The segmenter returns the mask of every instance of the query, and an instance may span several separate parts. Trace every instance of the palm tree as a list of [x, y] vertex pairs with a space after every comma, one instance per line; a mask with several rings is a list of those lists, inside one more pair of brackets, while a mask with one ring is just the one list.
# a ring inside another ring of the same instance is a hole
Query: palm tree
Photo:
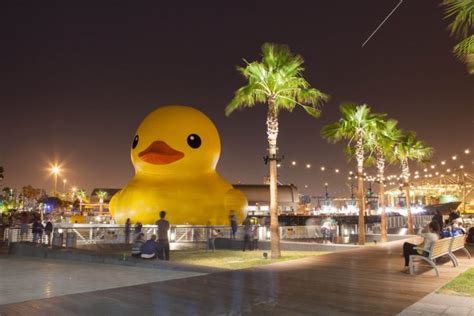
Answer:
[[300, 56], [292, 54], [288, 46], [269, 43], [264, 43], [262, 47], [262, 59], [258, 61], [248, 62], [244, 60], [245, 66], [236, 68], [247, 81], [246, 85], [239, 88], [225, 110], [227, 116], [236, 110], [246, 107], [252, 107], [258, 103], [268, 105], [266, 123], [267, 127], [268, 155], [270, 180], [271, 258], [280, 258], [280, 243], [278, 223], [277, 188], [277, 161], [278, 115], [281, 110], [287, 110], [291, 112], [297, 105], [302, 107], [307, 113], [314, 117], [318, 117], [320, 113], [316, 106], [327, 100], [328, 96], [316, 89], [310, 87], [309, 83], [302, 77], [304, 59]]
[[474, 0], [445, 0], [441, 3], [445, 8], [445, 19], [453, 19], [449, 26], [448, 26], [451, 32], [451, 36], [461, 39], [460, 42], [455, 45], [453, 51], [457, 58], [466, 63], [468, 67], [468, 71], [470, 74], [474, 74], [474, 37], [473, 33], [474, 29], [473, 19], [474, 13]]
[[103, 205], [105, 198], [106, 200], [108, 196], [108, 192], [102, 190], [98, 190], [100, 191], [97, 191], [95, 195], [96, 195], [99, 200], [100, 208], [99, 212], [100, 212], [101, 215], [103, 210]]
[[79, 199], [80, 205], [80, 211], [82, 214], [82, 209], [83, 201], [84, 203], [87, 199], [87, 195], [85, 190], [83, 189], [79, 190], [76, 194], [78, 199]]
[[383, 120], [378, 122], [378, 126], [374, 134], [375, 139], [373, 151], [375, 154], [375, 162], [377, 170], [379, 185], [379, 208], [381, 208], [381, 242], [385, 242], [388, 240], [387, 235], [387, 226], [385, 194], [384, 190], [385, 180], [385, 174], [384, 176], [387, 161], [394, 161], [393, 148], [394, 144], [399, 140], [401, 132], [397, 127], [397, 121], [390, 119], [388, 120]]
[[432, 148], [427, 146], [421, 141], [416, 138], [416, 134], [413, 132], [406, 132], [401, 137], [397, 144], [394, 147], [394, 153], [400, 164], [401, 168], [403, 183], [405, 194], [407, 213], [408, 234], [414, 234], [413, 219], [411, 211], [410, 190], [410, 175], [409, 160], [414, 160], [418, 162], [423, 162], [431, 156], [433, 152]]
[[378, 124], [385, 116], [381, 114], [371, 114], [370, 109], [366, 104], [360, 105], [347, 103], [340, 106], [340, 111], [342, 115], [341, 119], [336, 123], [324, 126], [320, 134], [329, 141], [334, 143], [344, 139], [348, 140], [348, 144], [346, 147], [346, 153], [353, 151], [357, 162], [357, 168], [358, 190], [357, 194], [358, 198], [359, 216], [358, 227], [359, 245], [365, 244], [365, 222], [364, 179], [364, 173], [365, 147], [371, 148], [371, 144], [375, 141], [374, 137]]

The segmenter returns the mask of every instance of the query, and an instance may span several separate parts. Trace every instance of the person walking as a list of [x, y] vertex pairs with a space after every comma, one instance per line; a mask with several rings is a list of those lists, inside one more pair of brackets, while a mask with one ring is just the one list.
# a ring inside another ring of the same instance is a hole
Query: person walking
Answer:
[[49, 246], [51, 242], [51, 236], [53, 229], [53, 225], [49, 219], [47, 223], [46, 223], [44, 231], [46, 235], [47, 239], [47, 245]]
[[247, 250], [252, 250], [252, 245], [251, 241], [253, 237], [252, 227], [251, 222], [249, 217], [247, 217], [244, 221], [244, 238], [243, 249], [244, 253], [247, 247], [249, 249]]
[[234, 211], [232, 209], [230, 212], [229, 218], [231, 230], [231, 239], [235, 239], [237, 230], [238, 228], [237, 218]]
[[33, 240], [34, 243], [41, 243], [43, 232], [44, 227], [41, 222], [37, 219], [35, 219], [32, 226]]
[[130, 242], [130, 236], [131, 222], [130, 218], [127, 218], [125, 225], [125, 244], [129, 244]]
[[169, 222], [165, 219], [166, 215], [166, 211], [161, 211], [160, 214], [160, 218], [156, 223], [156, 224], [158, 228], [158, 244], [159, 248], [158, 255], [159, 259], [165, 260], [169, 260], [170, 258], [170, 247], [168, 238], [168, 234], [170, 227], [170, 226]]

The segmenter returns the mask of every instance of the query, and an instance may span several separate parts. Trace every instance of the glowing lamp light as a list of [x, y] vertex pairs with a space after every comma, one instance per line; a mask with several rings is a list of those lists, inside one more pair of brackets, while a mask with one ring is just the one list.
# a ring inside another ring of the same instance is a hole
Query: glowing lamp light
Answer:
[[279, 162], [277, 165], [277, 168], [280, 168], [281, 166], [281, 164]]
[[460, 169], [463, 169], [465, 167], [462, 165], [460, 165]]
[[352, 175], [354, 173], [351, 171], [349, 171], [349, 175]]
[[59, 166], [55, 165], [51, 167], [51, 172], [56, 175], [60, 173], [61, 170]]
[[468, 150], [467, 148], [464, 152], [465, 154], [469, 154], [470, 152], [469, 148]]
[[430, 166], [432, 170], [433, 169], [435, 168], [435, 165], [432, 165]]
[[311, 164], [306, 164], [306, 168], [308, 169], [311, 168]]
[[339, 169], [335, 169], [335, 172], [338, 173], [339, 173]]
[[449, 169], [445, 170], [449, 173], [451, 170]]
[[325, 167], [323, 166], [322, 165], [320, 169], [322, 170], [320, 171], [325, 171]]
[[296, 161], [292, 161], [292, 165], [295, 166], [296, 165]]
[[452, 159], [455, 160], [457, 159], [457, 156], [452, 156]]
[[429, 170], [426, 168], [422, 170], [425, 172], [427, 172]]
[[446, 164], [446, 161], [442, 161], [441, 164], [444, 165]]

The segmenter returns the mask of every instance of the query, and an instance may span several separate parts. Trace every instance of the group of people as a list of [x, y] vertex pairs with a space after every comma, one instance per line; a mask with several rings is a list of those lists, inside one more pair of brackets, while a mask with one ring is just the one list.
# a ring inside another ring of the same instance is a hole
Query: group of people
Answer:
[[432, 220], [438, 223], [440, 229], [439, 232], [440, 238], [445, 238], [452, 237], [464, 234], [468, 233], [467, 232], [463, 225], [463, 221], [458, 212], [453, 211], [449, 214], [449, 218], [443, 222], [443, 217], [440, 211], [438, 209], [432, 219]]
[[[31, 230], [33, 237], [33, 243], [43, 243], [43, 234], [46, 235], [46, 241], [49, 246], [51, 241], [51, 237], [53, 230], [53, 226], [52, 222], [48, 220], [44, 226], [40, 219], [34, 218], [32, 225]], [[23, 221], [20, 225], [20, 237], [21, 241], [26, 241], [28, 238], [29, 225], [27, 221]]]
[[[152, 259], [157, 258], [163, 260], [170, 260], [170, 246], [168, 236], [170, 225], [166, 218], [166, 211], [160, 211], [160, 219], [156, 223], [158, 236], [154, 234], [147, 240], [145, 240], [145, 234], [141, 230], [141, 224], [139, 223], [135, 226], [134, 235], [135, 239], [132, 246], [131, 256], [146, 259]], [[126, 243], [130, 236], [130, 219], [127, 219], [126, 226]], [[128, 238], [127, 235], [127, 230], [128, 232]]]
[[458, 236], [467, 233], [463, 225], [461, 216], [456, 216], [456, 212], [451, 212], [448, 220], [444, 221], [441, 212], [437, 211], [433, 217], [431, 222], [429, 223], [427, 231], [421, 234], [423, 241], [421, 244], [416, 244], [405, 242], [403, 245], [403, 253], [405, 261], [403, 272], [408, 272], [409, 260], [410, 255], [415, 255], [428, 256], [429, 252], [436, 241], [442, 238], [446, 238]]

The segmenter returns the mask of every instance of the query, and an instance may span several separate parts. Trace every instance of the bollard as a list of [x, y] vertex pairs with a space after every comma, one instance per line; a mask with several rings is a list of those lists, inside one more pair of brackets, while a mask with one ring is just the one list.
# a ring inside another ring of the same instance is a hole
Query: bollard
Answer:
[[73, 232], [67, 232], [66, 239], [66, 247], [69, 248], [76, 248], [77, 242], [77, 237], [75, 233]]
[[63, 234], [58, 232], [54, 232], [53, 234], [52, 245], [53, 248], [61, 248], [63, 244]]

